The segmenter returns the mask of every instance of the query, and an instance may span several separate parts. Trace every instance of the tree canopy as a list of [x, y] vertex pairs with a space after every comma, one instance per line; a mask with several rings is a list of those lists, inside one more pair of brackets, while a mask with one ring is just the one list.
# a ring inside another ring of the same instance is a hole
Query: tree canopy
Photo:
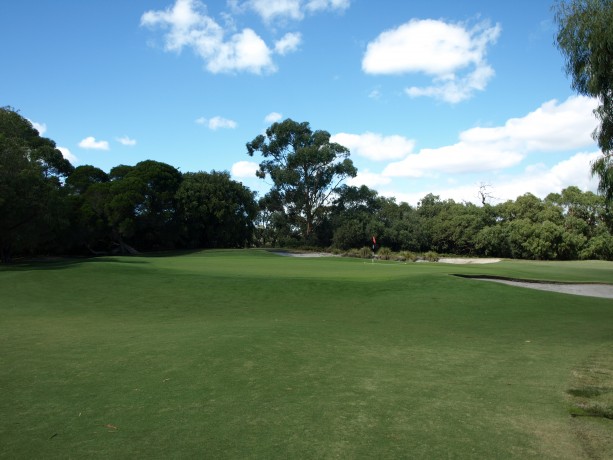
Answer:
[[347, 177], [355, 177], [357, 171], [349, 157], [350, 153], [346, 147], [330, 141], [330, 133], [320, 130], [312, 131], [308, 122], [299, 123], [287, 118], [282, 122], [272, 124], [266, 131], [266, 136], [260, 135], [246, 145], [248, 154], [252, 156], [258, 151], [263, 158], [259, 166], [258, 177], [262, 178], [271, 177], [273, 189], [281, 202], [291, 222], [298, 226], [304, 239], [308, 240], [312, 235], [316, 226], [322, 222], [326, 204], [332, 194]]
[[572, 79], [572, 86], [578, 93], [598, 98], [599, 104], [595, 112], [600, 124], [593, 134], [604, 155], [593, 163], [592, 174], [599, 176], [599, 191], [605, 196], [609, 203], [613, 202], [613, 28], [613, 0], [559, 0], [555, 6], [555, 19], [558, 25], [556, 43], [566, 59], [566, 70]]
[[57, 237], [57, 233], [67, 224], [60, 209], [63, 205], [61, 180], [68, 176], [74, 168], [62, 155], [52, 140], [42, 137], [30, 122], [10, 107], [2, 107], [0, 112], [0, 253], [2, 260], [8, 260], [14, 251], [27, 251], [34, 247], [43, 245]]

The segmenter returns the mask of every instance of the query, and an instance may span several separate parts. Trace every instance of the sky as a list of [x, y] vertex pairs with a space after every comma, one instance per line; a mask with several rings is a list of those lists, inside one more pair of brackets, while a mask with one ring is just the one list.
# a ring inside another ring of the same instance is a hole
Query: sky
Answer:
[[590, 176], [590, 163], [600, 154], [591, 134], [598, 124], [592, 112], [597, 102], [573, 92], [560, 51], [554, 46], [553, 0], [516, 0], [510, 3], [488, 0], [217, 0], [7, 0], [0, 2], [0, 105], [14, 107], [45, 136], [53, 140], [74, 166], [90, 164], [105, 170], [149, 159], [168, 163], [183, 172], [224, 171], [262, 196], [271, 184], [254, 176], [260, 158], [247, 155], [246, 145], [273, 123], [288, 118], [331, 133], [333, 141], [348, 147], [359, 174], [347, 183], [368, 186], [383, 195], [415, 205], [428, 193], [460, 202], [479, 202], [479, 190], [486, 190], [493, 204], [530, 193], [542, 198], [571, 185], [595, 192], [598, 181]]

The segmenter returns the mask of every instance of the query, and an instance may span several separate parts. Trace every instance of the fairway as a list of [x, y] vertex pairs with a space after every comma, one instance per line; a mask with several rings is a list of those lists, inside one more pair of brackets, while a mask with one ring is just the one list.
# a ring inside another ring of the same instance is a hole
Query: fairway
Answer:
[[[290, 258], [255, 249], [141, 257], [112, 257], [87, 260], [60, 260], [0, 268], [0, 414], [0, 457], [5, 458], [519, 458], [601, 458], [592, 449], [613, 448], [611, 419], [570, 417], [568, 393], [580, 369], [610, 353], [613, 342], [613, 300], [539, 291], [451, 276], [455, 274], [504, 276], [521, 279], [613, 283], [613, 262], [532, 262], [506, 261], [489, 265], [377, 262], [343, 258]], [[589, 433], [602, 433], [605, 438], [591, 439]]]

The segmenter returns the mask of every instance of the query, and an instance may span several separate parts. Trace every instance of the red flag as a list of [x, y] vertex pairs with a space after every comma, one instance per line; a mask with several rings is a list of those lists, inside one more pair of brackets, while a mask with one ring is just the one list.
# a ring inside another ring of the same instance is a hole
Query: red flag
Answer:
[[375, 236], [372, 236], [372, 239], [373, 245], [376, 245], [376, 241]]

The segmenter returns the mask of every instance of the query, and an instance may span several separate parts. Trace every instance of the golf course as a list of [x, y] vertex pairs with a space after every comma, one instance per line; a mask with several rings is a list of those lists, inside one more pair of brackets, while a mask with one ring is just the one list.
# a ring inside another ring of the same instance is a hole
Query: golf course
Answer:
[[0, 388], [0, 458], [576, 458], [610, 458], [613, 453], [613, 300], [540, 291], [456, 276], [479, 275], [560, 282], [612, 284], [613, 262], [501, 262], [487, 265], [389, 262], [335, 257], [313, 258], [284, 257], [262, 250], [215, 250], [190, 253], [84, 259], [55, 259], [0, 267]]

